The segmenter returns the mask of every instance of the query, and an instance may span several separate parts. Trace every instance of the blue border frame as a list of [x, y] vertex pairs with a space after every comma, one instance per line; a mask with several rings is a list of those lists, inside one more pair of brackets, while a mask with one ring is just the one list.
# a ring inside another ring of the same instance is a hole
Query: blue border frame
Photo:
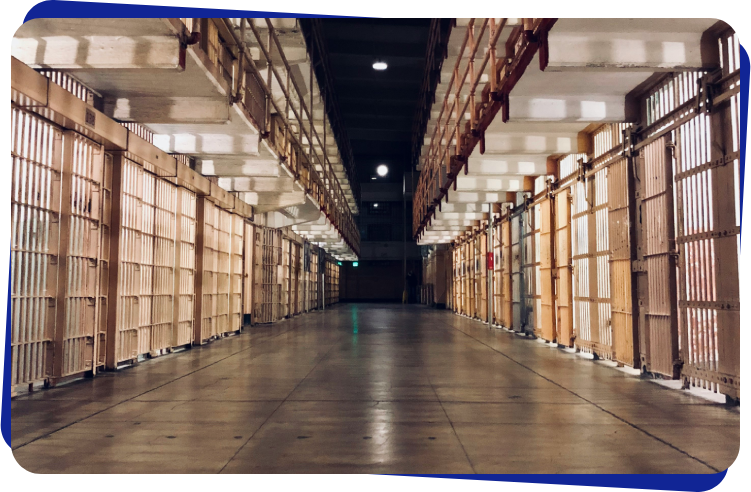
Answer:
[[[452, 479], [494, 481], [503, 482], [631, 488], [635, 489], [703, 492], [714, 488], [725, 478], [727, 471], [714, 474], [693, 475], [681, 474], [666, 475], [604, 474], [580, 475], [553, 475], [547, 474], [533, 475], [511, 474], [458, 475], [403, 475]], [[43, 1], [30, 9], [23, 22], [38, 18], [105, 18], [197, 17], [236, 17], [241, 15], [251, 17], [256, 14], [281, 18], [305, 18], [316, 17], [339, 18], [348, 16], [334, 16], [254, 11], [115, 4], [68, 1], [64, 2]], [[10, 388], [10, 327], [11, 323], [10, 264], [9, 265], [4, 371], [2, 397], [2, 410], [0, 414], [0, 430], [7, 445], [11, 447]], [[741, 84], [740, 93], [741, 97], [740, 196], [742, 220], [748, 112], [749, 55], [741, 45]]]

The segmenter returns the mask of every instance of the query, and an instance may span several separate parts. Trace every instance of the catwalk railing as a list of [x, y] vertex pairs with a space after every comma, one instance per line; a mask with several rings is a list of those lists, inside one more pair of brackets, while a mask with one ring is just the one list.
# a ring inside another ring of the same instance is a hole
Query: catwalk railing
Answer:
[[[523, 19], [522, 26], [514, 28], [505, 44], [505, 53], [497, 54], [497, 45], [508, 19], [470, 19], [443, 99], [439, 101], [438, 117], [432, 134], [424, 136], [430, 139], [428, 151], [422, 158], [421, 171], [413, 203], [413, 233], [416, 238], [427, 224], [443, 197], [449, 193], [449, 189], [462, 169], [467, 170], [468, 159], [477, 145], [484, 146], [484, 132], [500, 110], [504, 122], [508, 120], [508, 96], [539, 49], [541, 43], [556, 19]], [[484, 47], [484, 55], [477, 61], [478, 54]], [[541, 64], [546, 63], [543, 55]]]
[[[284, 52], [284, 48], [271, 19], [234, 18], [230, 19], [196, 19], [191, 23], [202, 36], [201, 41], [212, 60], [224, 67], [228, 74], [240, 74], [231, 78], [233, 86], [233, 100], [245, 106], [262, 138], [267, 138], [279, 157], [281, 163], [303, 186], [308, 194], [315, 198], [322, 210], [355, 253], [359, 255], [359, 233], [343, 191], [329, 158], [328, 148], [337, 142], [327, 142], [326, 133], [316, 129], [316, 123], [326, 127], [327, 115], [324, 110], [320, 121], [315, 121], [312, 110], [314, 103], [314, 91], [302, 87], [292, 75], [293, 70]], [[281, 94], [281, 102], [275, 97], [274, 90]], [[309, 76], [312, 84], [313, 69], [311, 64]], [[257, 52], [254, 58], [251, 47]]]

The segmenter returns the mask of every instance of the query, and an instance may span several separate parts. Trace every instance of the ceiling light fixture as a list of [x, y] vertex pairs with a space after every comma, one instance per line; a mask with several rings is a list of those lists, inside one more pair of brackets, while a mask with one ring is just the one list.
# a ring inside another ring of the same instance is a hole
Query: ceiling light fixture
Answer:
[[372, 66], [374, 70], [380, 71], [384, 71], [388, 68], [388, 64], [386, 62], [382, 61], [375, 61]]
[[382, 164], [383, 165], [379, 165], [376, 170], [377, 174], [381, 177], [385, 177], [388, 173], [388, 168], [386, 165]]

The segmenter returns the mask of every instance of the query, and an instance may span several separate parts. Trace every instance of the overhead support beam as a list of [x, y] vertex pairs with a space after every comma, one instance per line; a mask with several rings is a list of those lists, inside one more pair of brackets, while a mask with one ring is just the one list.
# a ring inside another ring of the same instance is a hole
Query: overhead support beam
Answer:
[[468, 173], [473, 175], [482, 176], [512, 176], [535, 175], [541, 175], [547, 173], [547, 156], [543, 155], [498, 155], [490, 154], [477, 156], [477, 158], [474, 153], [469, 159], [468, 164]]
[[231, 178], [219, 177], [219, 186], [229, 191], [242, 192], [277, 193], [303, 192], [302, 185], [297, 181], [292, 178], [286, 177], [239, 177]]
[[575, 153], [579, 151], [577, 138], [578, 132], [567, 133], [561, 132], [536, 132], [532, 131], [528, 133], [509, 132], [505, 133], [498, 132], [486, 133], [484, 157], [493, 158], [497, 155], [534, 154], [542, 155]]
[[548, 35], [548, 62], [546, 70], [553, 71], [580, 70], [596, 71], [618, 69], [661, 71], [690, 70], [712, 68], [718, 64], [712, 50], [703, 49], [702, 34], [717, 21], [710, 19], [635, 19], [598, 19], [594, 30], [592, 21], [588, 19], [560, 19]]
[[589, 96], [568, 95], [556, 96], [552, 95], [530, 96], [513, 96], [509, 97], [510, 120], [517, 122], [529, 121], [534, 122], [584, 122], [615, 123], [625, 121], [626, 116], [625, 107], [625, 97], [621, 95], [599, 95], [593, 94]]
[[[470, 213], [485, 214], [489, 213], [489, 209], [487, 203], [478, 202], [474, 203], [461, 203], [449, 202], [442, 204], [441, 209], [437, 212], [444, 216], [449, 213]], [[482, 220], [481, 218], [476, 220]]]
[[305, 192], [289, 192], [285, 193], [269, 192], [262, 193], [250, 191], [251, 192], [242, 192], [238, 194], [245, 202], [253, 206], [256, 213], [262, 213], [296, 205], [301, 205], [305, 203], [306, 197]]
[[12, 51], [14, 56], [32, 68], [41, 69], [72, 70], [137, 69], [162, 69], [181, 70], [185, 68], [184, 63], [185, 48], [181, 48], [180, 41], [176, 36], [129, 36], [115, 35], [109, 36], [72, 34], [71, 35], [32, 37], [14, 37], [12, 41]]
[[196, 165], [197, 170], [206, 176], [240, 177], [244, 176], [261, 177], [277, 177], [281, 175], [281, 169], [277, 158], [248, 157], [244, 159], [240, 157], [217, 156], [213, 159], [206, 159], [200, 160]]
[[[506, 191], [498, 191], [494, 192], [486, 191], [466, 191], [464, 192], [451, 192], [449, 195], [449, 203], [453, 202], [456, 203], [489, 203], [487, 202], [498, 203], [502, 202], [506, 197]], [[525, 191], [522, 185], [518, 191]]]
[[120, 98], [106, 98], [104, 102], [104, 113], [116, 119], [123, 121], [132, 121], [144, 124], [194, 123], [203, 124], [207, 123], [226, 124], [230, 119], [230, 106], [226, 98], [194, 97], [124, 97]]
[[[448, 213], [436, 211], [435, 220], [443, 220], [476, 221], [485, 220], [488, 214], [480, 213], [462, 212], [452, 213], [450, 212]], [[455, 205], [462, 205], [462, 204], [454, 202], [449, 203]], [[443, 208], [444, 207], [450, 204], [443, 204]]]
[[456, 219], [452, 220], [446, 219], [435, 219], [431, 221], [431, 225], [428, 229], [437, 230], [443, 227], [453, 226], [474, 227], [480, 227], [480, 220]]

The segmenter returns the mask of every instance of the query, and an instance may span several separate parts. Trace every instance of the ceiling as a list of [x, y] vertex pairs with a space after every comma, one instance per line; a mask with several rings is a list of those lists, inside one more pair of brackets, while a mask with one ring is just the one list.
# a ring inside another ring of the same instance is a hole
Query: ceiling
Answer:
[[[321, 19], [322, 30], [340, 113], [350, 140], [359, 181], [371, 183], [380, 181], [401, 182], [404, 171], [408, 170], [411, 157], [412, 130], [424, 74], [430, 19]], [[376, 166], [386, 164], [389, 168], [388, 176], [374, 181]], [[384, 61], [389, 65], [385, 71], [376, 71], [371, 67], [376, 60]]]

